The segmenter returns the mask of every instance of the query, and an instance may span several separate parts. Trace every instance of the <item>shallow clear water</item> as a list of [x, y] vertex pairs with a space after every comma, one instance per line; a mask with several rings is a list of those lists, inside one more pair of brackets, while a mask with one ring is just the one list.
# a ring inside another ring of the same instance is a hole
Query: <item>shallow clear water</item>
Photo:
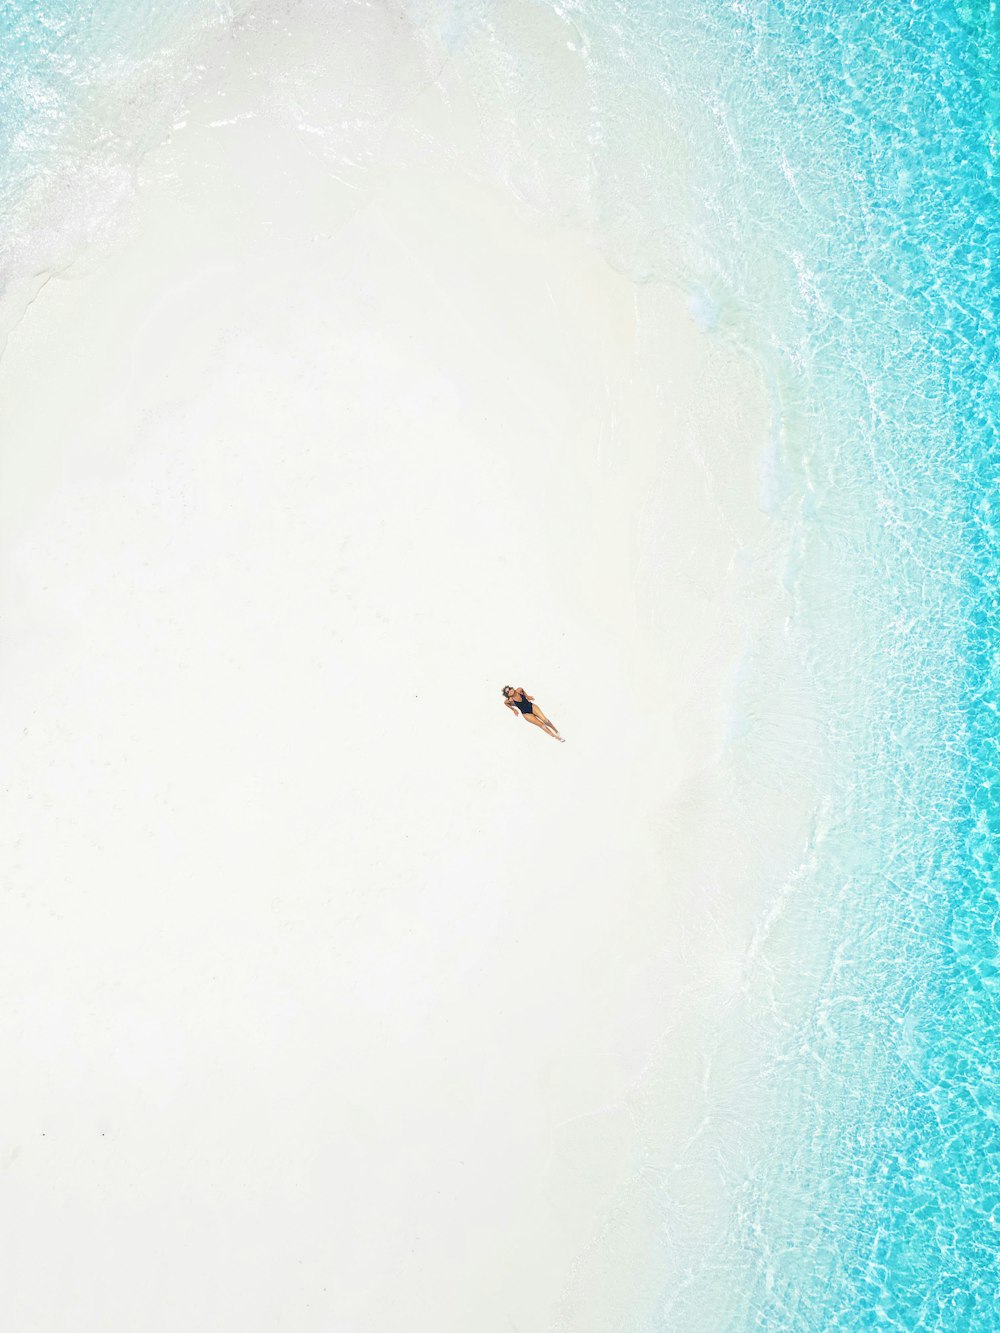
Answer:
[[[711, 1252], [690, 1254], [685, 1289], [657, 1290], [620, 1315], [622, 1328], [994, 1330], [998, 1324], [998, 1094], [997, 783], [998, 451], [997, 284], [998, 19], [987, 4], [831, 6], [814, 3], [660, 4], [582, 0], [514, 8], [416, 4], [407, 7], [432, 47], [464, 54], [479, 79], [498, 172], [521, 196], [588, 229], [611, 259], [641, 283], [665, 278], [684, 287], [702, 324], [754, 356], [774, 401], [772, 518], [788, 532], [784, 582], [792, 609], [783, 639], [759, 644], [733, 759], [751, 772], [763, 762], [795, 766], [794, 730], [779, 754], [754, 720], [748, 700], [791, 657], [807, 682], [822, 739], [824, 773], [811, 844], [792, 883], [772, 886], [779, 906], [748, 975], [747, 1020], [756, 1032], [762, 1149], [726, 1161], [729, 1229]], [[162, 132], [190, 73], [184, 52], [194, 32], [233, 17], [218, 5], [45, 4], [0, 7], [0, 193], [8, 276], [61, 266], [114, 223], [144, 148]]]
[[759, 1166], [741, 1217], [747, 1288], [737, 1327], [989, 1329], [996, 1326], [998, 1137], [996, 1133], [997, 903], [996, 816], [989, 787], [996, 770], [997, 450], [995, 103], [996, 29], [943, 5], [929, 13], [898, 4], [836, 17], [817, 5], [749, 7], [729, 29], [732, 81], [723, 118], [732, 132], [698, 223], [716, 246], [700, 275], [742, 339], [760, 350], [789, 413], [782, 464], [797, 533], [794, 633], [825, 711], [831, 786], [808, 883], [799, 887], [802, 938], [825, 916], [834, 946], [808, 1018], [783, 1037], [784, 1070], [773, 1128], [781, 1156]]
[[208, 26], [230, 20], [238, 7], [221, 0], [136, 0], [136, 4], [117, 0], [0, 0], [0, 290], [16, 281], [59, 271], [120, 227], [122, 207], [133, 194], [136, 169], [144, 151], [158, 141], [169, 124], [170, 112], [179, 104], [194, 73], [184, 56], [192, 41]]

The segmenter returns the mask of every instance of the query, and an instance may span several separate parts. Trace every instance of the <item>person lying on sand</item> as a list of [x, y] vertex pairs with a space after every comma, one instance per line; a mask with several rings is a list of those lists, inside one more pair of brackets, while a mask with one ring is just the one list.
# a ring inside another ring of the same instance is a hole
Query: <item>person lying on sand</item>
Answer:
[[533, 697], [529, 695], [520, 687], [513, 687], [509, 686], [504, 686], [502, 691], [506, 706], [516, 713], [520, 712], [526, 720], [542, 729], [548, 734], [561, 741], [565, 740], [537, 705], [533, 701]]

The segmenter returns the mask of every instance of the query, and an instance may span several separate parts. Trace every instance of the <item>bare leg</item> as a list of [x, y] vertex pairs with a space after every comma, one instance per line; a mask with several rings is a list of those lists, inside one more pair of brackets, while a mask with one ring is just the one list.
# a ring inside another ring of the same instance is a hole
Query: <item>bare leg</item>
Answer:
[[550, 721], [544, 713], [535, 706], [534, 710], [536, 715], [540, 718], [544, 729], [551, 735], [558, 739], [563, 740], [555, 725]]
[[525, 714], [526, 720], [539, 727], [549, 735], [563, 742], [564, 740], [548, 719], [536, 709], [532, 714]]

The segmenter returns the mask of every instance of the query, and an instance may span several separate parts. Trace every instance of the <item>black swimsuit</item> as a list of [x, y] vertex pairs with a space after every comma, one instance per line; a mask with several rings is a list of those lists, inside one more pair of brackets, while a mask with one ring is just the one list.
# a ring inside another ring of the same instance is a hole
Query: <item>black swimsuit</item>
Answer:
[[520, 700], [514, 699], [510, 701], [524, 714], [530, 714], [533, 710], [533, 703], [523, 696]]

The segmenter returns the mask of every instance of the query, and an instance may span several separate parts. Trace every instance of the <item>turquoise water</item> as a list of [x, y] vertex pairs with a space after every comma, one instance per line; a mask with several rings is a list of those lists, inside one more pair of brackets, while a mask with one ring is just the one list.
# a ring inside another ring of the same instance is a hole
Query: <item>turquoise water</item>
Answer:
[[[822, 826], [795, 910], [802, 940], [819, 931], [831, 945], [808, 1017], [776, 1037], [772, 1142], [781, 1148], [739, 1184], [737, 1270], [743, 1294], [731, 1312], [733, 1328], [990, 1330], [998, 1325], [997, 941], [997, 775], [998, 454], [996, 117], [998, 36], [996, 15], [943, 5], [830, 8], [794, 3], [712, 11], [703, 41], [713, 52], [716, 133], [705, 165], [686, 278], [705, 287], [739, 339], [755, 349], [777, 386], [783, 413], [783, 496], [795, 530], [795, 635], [824, 711], [831, 784]], [[697, 49], [703, 16], [658, 33], [662, 50]], [[671, 82], [697, 77], [686, 60]]]
[[[621, 1328], [993, 1330], [1000, 1326], [1000, 1171], [998, 995], [998, 547], [997, 188], [1000, 22], [989, 5], [654, 4], [582, 0], [557, 6], [411, 6], [415, 18], [454, 52], [490, 33], [492, 106], [510, 121], [505, 174], [525, 194], [588, 228], [612, 259], [639, 282], [667, 279], [684, 287], [706, 325], [750, 352], [771, 386], [775, 405], [773, 519], [789, 532], [785, 582], [793, 609], [787, 646], [807, 675], [822, 725], [826, 788], [810, 849], [775, 937], [797, 1005], [780, 1009], [761, 993], [753, 1017], [763, 1035], [764, 1153], [730, 1170], [731, 1224], [725, 1245], [695, 1263], [684, 1293], [664, 1289], [621, 1315]], [[21, 277], [18, 264], [61, 263], [103, 227], [144, 146], [162, 132], [171, 96], [145, 90], [142, 114], [123, 119], [114, 85], [156, 75], [183, 83], [183, 45], [193, 30], [232, 19], [220, 5], [45, 4], [0, 5], [0, 136], [6, 273]], [[569, 111], [553, 92], [546, 30], [521, 30], [518, 13], [560, 15], [581, 92]], [[25, 199], [53, 225], [45, 250], [26, 223]], [[751, 725], [741, 741], [750, 767], [763, 742]], [[801, 941], [801, 975], [788, 970]]]
[[135, 172], [144, 151], [160, 139], [192, 73], [182, 58], [185, 47], [206, 27], [232, 19], [236, 7], [220, 0], [134, 0], [45, 0], [33, 5], [21, 0], [0, 0], [0, 291], [16, 280], [63, 270], [86, 247], [115, 232], [123, 205], [133, 191]]
[[745, 125], [707, 194], [699, 225], [716, 230], [715, 265], [704, 276], [744, 341], [759, 346], [790, 413], [783, 466], [800, 547], [793, 581], [799, 636], [826, 719], [833, 787], [802, 910], [801, 930], [824, 917], [834, 948], [808, 1020], [784, 1038], [781, 1092], [772, 1130], [781, 1158], [761, 1165], [742, 1212], [745, 1300], [735, 1326], [806, 1329], [991, 1329], [997, 1326], [999, 1140], [997, 1134], [997, 817], [991, 787], [997, 769], [997, 377], [996, 20], [939, 4], [927, 12], [899, 4], [833, 14], [818, 5], [750, 7], [725, 33], [732, 55], [727, 123]]

